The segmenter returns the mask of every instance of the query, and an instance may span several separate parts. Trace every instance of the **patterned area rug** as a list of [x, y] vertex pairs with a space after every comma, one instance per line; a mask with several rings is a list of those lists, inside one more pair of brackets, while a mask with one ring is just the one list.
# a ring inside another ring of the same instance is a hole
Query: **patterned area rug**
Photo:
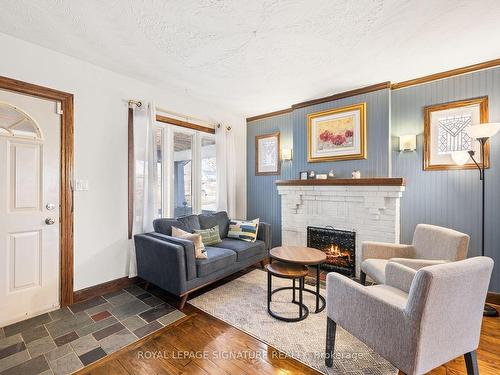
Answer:
[[185, 316], [183, 313], [137, 286], [131, 287], [97, 297], [57, 310], [0, 328], [0, 375], [20, 375], [27, 374], [60, 375], [72, 373], [168, 325]]
[[[274, 319], [267, 312], [266, 300], [267, 286], [267, 273], [261, 270], [255, 270], [189, 301], [189, 303], [276, 348], [286, 354], [325, 374], [396, 374], [397, 370], [388, 362], [360, 341], [338, 326], [336, 336], [336, 348], [334, 356], [334, 364], [332, 368], [327, 368], [324, 363], [324, 350], [326, 330], [326, 309], [318, 314], [310, 313], [306, 319], [300, 322], [288, 323]], [[298, 314], [298, 306], [289, 303], [292, 291], [282, 291], [274, 294], [271, 307], [274, 311], [284, 315]], [[304, 292], [304, 303], [314, 312], [315, 300], [314, 296]], [[291, 285], [291, 281], [273, 278], [273, 288]]]

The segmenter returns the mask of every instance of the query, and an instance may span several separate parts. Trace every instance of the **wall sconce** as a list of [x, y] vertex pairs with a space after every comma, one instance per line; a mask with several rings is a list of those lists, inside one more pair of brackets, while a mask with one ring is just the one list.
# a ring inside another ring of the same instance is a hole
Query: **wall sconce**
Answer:
[[399, 147], [400, 151], [415, 151], [416, 149], [416, 135], [412, 134], [414, 135], [403, 135], [399, 137]]
[[292, 160], [292, 149], [283, 148], [281, 154], [281, 160], [284, 161], [288, 161]]

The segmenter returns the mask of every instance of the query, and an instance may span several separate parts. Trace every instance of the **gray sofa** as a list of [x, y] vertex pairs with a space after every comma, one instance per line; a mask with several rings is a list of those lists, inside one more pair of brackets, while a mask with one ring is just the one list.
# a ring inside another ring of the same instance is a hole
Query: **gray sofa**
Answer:
[[[182, 309], [188, 297], [189, 293], [200, 288], [259, 262], [263, 263], [268, 256], [271, 243], [271, 233], [269, 224], [261, 222], [259, 225], [257, 241], [253, 243], [227, 237], [230, 221], [226, 212], [219, 212], [212, 214], [191, 215], [175, 219], [165, 218], [155, 220], [153, 224], [155, 232], [134, 235], [137, 261], [138, 276], [143, 279], [181, 298], [180, 308]], [[213, 227], [218, 224], [222, 242], [216, 245], [206, 247], [208, 259], [196, 259], [193, 241], [172, 237], [171, 232], [173, 226], [189, 232], [195, 229], [207, 229]]]

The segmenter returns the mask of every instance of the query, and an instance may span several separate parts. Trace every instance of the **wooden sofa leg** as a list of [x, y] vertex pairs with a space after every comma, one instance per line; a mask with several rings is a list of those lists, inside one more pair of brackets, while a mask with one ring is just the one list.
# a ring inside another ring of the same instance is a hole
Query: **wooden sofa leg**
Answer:
[[464, 354], [465, 363], [466, 363], [467, 374], [470, 375], [479, 375], [479, 373], [477, 361], [477, 355], [476, 351], [472, 351]]
[[336, 323], [331, 318], [327, 317], [327, 322], [326, 343], [325, 364], [328, 368], [333, 366], [333, 358], [335, 345]]
[[265, 262], [266, 261], [262, 260], [261, 259], [260, 264], [261, 269], [264, 269], [265, 267]]
[[360, 282], [362, 285], [366, 285], [366, 273], [362, 271], [360, 271]]
[[186, 295], [181, 296], [181, 300], [179, 306], [179, 310], [183, 310], [183, 309], [185, 305], [189, 294], [184, 294]]
[[144, 290], [146, 290], [147, 291], [150, 285], [149, 281], [148, 283], [147, 281], [144, 286]]

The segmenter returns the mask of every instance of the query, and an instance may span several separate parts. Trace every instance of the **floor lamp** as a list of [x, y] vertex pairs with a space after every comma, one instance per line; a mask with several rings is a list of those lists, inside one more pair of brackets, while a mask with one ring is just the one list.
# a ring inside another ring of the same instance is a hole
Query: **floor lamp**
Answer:
[[[478, 163], [474, 157], [475, 153], [474, 151], [468, 151], [471, 158], [479, 170], [480, 174], [480, 179], [482, 183], [482, 203], [481, 242], [482, 256], [485, 255], [485, 185], [485, 170], [484, 166], [485, 154], [485, 146], [489, 139], [495, 135], [500, 129], [500, 123], [487, 123], [472, 126], [467, 129], [467, 134], [472, 138], [478, 140], [480, 144], [481, 160], [481, 164]], [[484, 316], [495, 317], [499, 316], [498, 311], [493, 307], [487, 304], [486, 303], [483, 314]]]

